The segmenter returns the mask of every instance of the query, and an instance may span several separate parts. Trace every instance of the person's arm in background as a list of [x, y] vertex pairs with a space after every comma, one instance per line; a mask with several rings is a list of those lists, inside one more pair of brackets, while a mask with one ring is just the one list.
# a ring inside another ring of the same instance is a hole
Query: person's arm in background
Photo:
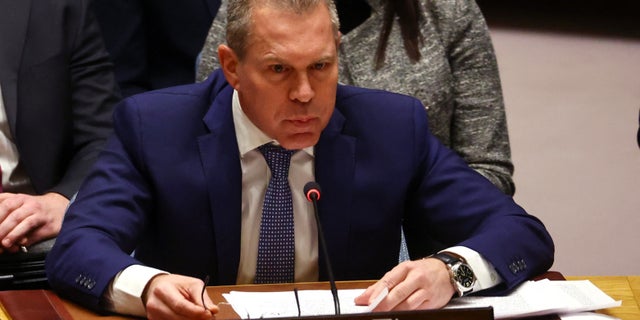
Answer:
[[142, 1], [138, 0], [94, 0], [94, 11], [101, 29], [107, 49], [115, 66], [115, 74], [123, 97], [127, 97], [132, 95], [150, 90], [151, 86], [148, 73], [146, 26], [145, 21], [145, 14]]
[[221, 5], [216, 16], [213, 21], [207, 35], [196, 66], [196, 82], [203, 82], [209, 75], [209, 74], [219, 67], [218, 54], [218, 46], [226, 42], [225, 36], [226, 32], [226, 21], [227, 17], [226, 6], [226, 0], [222, 0]]
[[[488, 179], [508, 195], [514, 195], [515, 187], [512, 177], [513, 170], [502, 90], [496, 57], [486, 22], [479, 8], [473, 0], [455, 0], [440, 3], [441, 6], [455, 6], [434, 11], [442, 14], [436, 19], [439, 24], [442, 39], [448, 51], [449, 61], [455, 81], [454, 85], [455, 107], [451, 129], [451, 148], [461, 155], [470, 166]], [[438, 6], [437, 2], [431, 4]]]
[[[113, 71], [113, 65], [110, 61], [94, 14], [90, 7], [86, 10], [85, 19], [79, 27], [77, 39], [70, 58], [70, 64], [72, 89], [71, 96], [73, 124], [73, 155], [65, 175], [60, 185], [68, 188], [68, 190], [54, 188], [53, 191], [59, 192], [69, 198], [74, 195], [98, 156], [112, 131], [112, 115], [114, 106], [120, 99], [118, 93]], [[87, 6], [91, 1], [85, 1]]]
[[68, 101], [72, 104], [70, 108], [61, 105], [61, 113], [66, 109], [71, 111], [72, 125], [71, 132], [70, 159], [62, 178], [55, 186], [42, 195], [35, 195], [4, 193], [0, 195], [0, 238], [2, 242], [0, 250], [17, 251], [19, 245], [27, 246], [56, 236], [59, 232], [66, 208], [70, 199], [76, 192], [112, 130], [111, 121], [113, 106], [118, 100], [112, 66], [102, 40], [100, 31], [88, 1], [84, 1], [74, 8], [81, 11], [76, 15], [79, 19], [66, 22], [68, 38], [74, 40], [70, 45], [68, 58], [70, 78], [70, 95]]

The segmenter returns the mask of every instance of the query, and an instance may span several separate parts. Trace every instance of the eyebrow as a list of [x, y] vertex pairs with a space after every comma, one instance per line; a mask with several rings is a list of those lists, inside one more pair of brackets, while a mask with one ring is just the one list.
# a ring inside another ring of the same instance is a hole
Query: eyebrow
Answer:
[[[273, 63], [287, 65], [292, 65], [292, 64], [271, 53], [269, 53], [258, 60], [262, 63]], [[312, 62], [308, 66], [315, 64], [316, 63], [322, 63], [331, 62], [336, 60], [336, 55], [328, 54], [327, 55], [323, 55], [316, 59]]]

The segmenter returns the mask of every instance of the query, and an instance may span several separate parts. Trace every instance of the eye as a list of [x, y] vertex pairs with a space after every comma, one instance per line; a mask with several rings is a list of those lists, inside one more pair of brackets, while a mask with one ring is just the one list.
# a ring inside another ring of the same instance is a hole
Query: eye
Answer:
[[285, 67], [283, 65], [279, 64], [276, 64], [271, 66], [271, 70], [275, 72], [276, 73], [281, 73], [285, 71]]
[[312, 65], [312, 68], [315, 70], [321, 70], [325, 69], [325, 68], [327, 65], [327, 63], [323, 63], [325, 62], [321, 63], [316, 63]]

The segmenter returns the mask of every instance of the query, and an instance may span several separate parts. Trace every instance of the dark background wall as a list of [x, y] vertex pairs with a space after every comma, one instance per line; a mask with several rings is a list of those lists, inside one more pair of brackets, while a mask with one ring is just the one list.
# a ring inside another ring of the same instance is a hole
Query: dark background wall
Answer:
[[634, 0], [584, 1], [572, 0], [477, 0], [490, 26], [524, 29], [531, 29], [570, 33], [636, 38], [640, 38], [640, 1]]

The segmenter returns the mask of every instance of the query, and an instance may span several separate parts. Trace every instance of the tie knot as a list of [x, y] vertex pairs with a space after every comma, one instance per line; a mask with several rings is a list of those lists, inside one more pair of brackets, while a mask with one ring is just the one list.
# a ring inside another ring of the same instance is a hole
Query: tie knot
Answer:
[[273, 176], [280, 177], [287, 177], [291, 158], [292, 154], [296, 152], [296, 150], [288, 150], [276, 145], [270, 143], [258, 147], [258, 149], [263, 155], [271, 171]]

